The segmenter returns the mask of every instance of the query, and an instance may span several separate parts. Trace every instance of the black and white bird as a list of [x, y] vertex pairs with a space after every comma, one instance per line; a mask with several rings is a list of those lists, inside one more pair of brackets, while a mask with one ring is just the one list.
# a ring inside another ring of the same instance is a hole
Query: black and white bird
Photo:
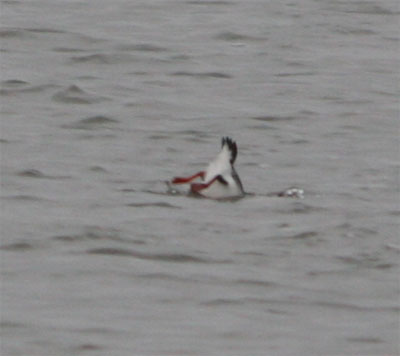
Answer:
[[[228, 137], [222, 137], [222, 148], [220, 152], [213, 161], [210, 162], [206, 169], [188, 177], [176, 177], [172, 179], [171, 184], [185, 184], [190, 183], [190, 191], [195, 194], [209, 198], [218, 199], [240, 197], [244, 195], [243, 187], [240, 179], [233, 166], [237, 156], [238, 149], [235, 141]], [[200, 179], [200, 182], [191, 183], [197, 180]]]

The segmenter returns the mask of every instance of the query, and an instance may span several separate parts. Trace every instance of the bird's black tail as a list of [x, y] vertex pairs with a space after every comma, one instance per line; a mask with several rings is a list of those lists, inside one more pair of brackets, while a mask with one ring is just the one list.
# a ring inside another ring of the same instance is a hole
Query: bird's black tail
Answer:
[[236, 142], [234, 141], [229, 137], [223, 137], [222, 140], [222, 146], [223, 148], [226, 144], [230, 152], [230, 163], [233, 165], [236, 159], [237, 153], [237, 150], [238, 152]]

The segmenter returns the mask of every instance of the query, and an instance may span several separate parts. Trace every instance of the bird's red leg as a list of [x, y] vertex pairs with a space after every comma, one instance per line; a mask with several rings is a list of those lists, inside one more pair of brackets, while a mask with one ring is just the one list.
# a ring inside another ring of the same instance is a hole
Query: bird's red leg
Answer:
[[213, 178], [213, 179], [206, 183], [192, 183], [191, 186], [191, 191], [194, 193], [198, 193], [202, 190], [207, 188], [217, 180], [221, 179], [219, 175]]
[[183, 184], [188, 183], [197, 178], [204, 178], [205, 172], [203, 171], [201, 171], [192, 176], [186, 177], [176, 177], [172, 179], [172, 183], [175, 184]]

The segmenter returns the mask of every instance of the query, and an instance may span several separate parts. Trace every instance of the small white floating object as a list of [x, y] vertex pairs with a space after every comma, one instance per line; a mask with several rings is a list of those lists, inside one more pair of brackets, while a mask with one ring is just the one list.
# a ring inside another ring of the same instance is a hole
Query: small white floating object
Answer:
[[282, 192], [278, 193], [278, 196], [284, 197], [299, 198], [301, 199], [304, 198], [304, 190], [300, 188], [292, 187], [291, 187]]

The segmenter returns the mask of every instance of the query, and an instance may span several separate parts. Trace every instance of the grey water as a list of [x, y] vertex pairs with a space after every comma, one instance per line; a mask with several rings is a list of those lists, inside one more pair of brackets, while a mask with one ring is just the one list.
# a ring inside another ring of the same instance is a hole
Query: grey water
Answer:
[[[399, 165], [399, 71], [399, 2], [394, 0], [306, 0], [298, 1], [216, 0], [129, 1], [5, 0], [1, 2], [1, 247], [1, 356], [124, 355], [248, 355], [399, 356], [399, 254]], [[248, 196], [235, 201], [216, 201], [169, 193], [165, 180], [200, 171], [219, 150], [222, 135], [236, 139], [239, 149], [236, 167]], [[274, 194], [292, 187], [304, 190], [304, 197]]]

